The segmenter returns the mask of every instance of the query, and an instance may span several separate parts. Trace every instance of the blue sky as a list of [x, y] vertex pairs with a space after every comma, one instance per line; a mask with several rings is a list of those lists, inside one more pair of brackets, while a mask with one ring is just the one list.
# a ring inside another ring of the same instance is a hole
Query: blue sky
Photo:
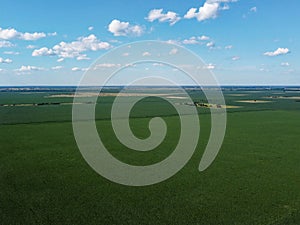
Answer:
[[0, 85], [72, 85], [77, 84], [84, 71], [100, 56], [110, 50], [120, 45], [135, 41], [148, 40], [158, 40], [172, 42], [183, 46], [193, 51], [207, 63], [222, 85], [248, 85], [252, 84], [265, 85], [300, 85], [300, 68], [299, 63], [300, 53], [300, 31], [297, 25], [299, 14], [300, 2], [296, 0], [285, 1], [273, 0], [195, 0], [184, 1], [180, 0], [148, 1], [141, 0], [123, 1], [119, 0], [101, 1], [92, 0], [80, 1], [15, 1], [1, 3], [0, 16]]

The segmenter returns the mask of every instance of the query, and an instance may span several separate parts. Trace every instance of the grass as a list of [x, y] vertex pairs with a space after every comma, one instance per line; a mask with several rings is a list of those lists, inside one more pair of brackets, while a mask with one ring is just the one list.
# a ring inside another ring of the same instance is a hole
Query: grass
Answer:
[[[279, 100], [278, 104], [246, 105], [242, 110], [229, 110], [227, 131], [223, 146], [216, 160], [206, 171], [200, 173], [197, 169], [210, 132], [210, 115], [205, 111], [200, 111], [201, 129], [201, 139], [191, 160], [181, 171], [167, 181], [154, 185], [143, 187], [128, 187], [113, 183], [100, 176], [89, 167], [82, 157], [74, 140], [70, 118], [71, 109], [66, 106], [25, 107], [11, 108], [9, 113], [2, 108], [0, 110], [1, 119], [0, 134], [0, 225], [21, 224], [271, 224], [300, 224], [300, 173], [299, 104], [292, 100]], [[110, 122], [102, 113], [97, 122], [97, 129], [106, 131], [101, 136], [112, 154], [124, 162], [139, 165], [145, 165], [160, 161], [169, 155], [178, 138], [178, 117], [163, 114], [169, 130], [166, 140], [156, 149], [147, 153], [138, 153], [122, 147], [113, 134]], [[145, 128], [150, 118], [141, 118], [143, 106], [147, 105], [147, 115], [159, 114], [166, 111], [171, 112], [172, 108], [164, 103], [153, 99], [148, 99], [134, 110], [131, 125], [134, 133], [144, 139], [150, 132]], [[240, 97], [228, 96], [225, 101], [234, 102], [242, 98], [249, 99], [249, 96]], [[111, 98], [106, 100], [104, 114], [110, 107]], [[250, 98], [258, 98], [257, 94], [252, 93]], [[154, 104], [161, 106], [153, 109]]]

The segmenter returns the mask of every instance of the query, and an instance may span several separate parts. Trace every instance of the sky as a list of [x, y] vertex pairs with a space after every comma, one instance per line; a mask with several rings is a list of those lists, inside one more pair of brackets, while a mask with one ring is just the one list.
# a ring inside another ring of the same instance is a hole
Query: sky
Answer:
[[117, 0], [104, 1], [106, 0], [64, 1], [13, 0], [2, 2], [0, 10], [0, 86], [37, 85], [77, 85], [84, 72], [97, 58], [119, 46], [133, 42], [147, 40], [157, 40], [169, 43], [173, 43], [187, 48], [202, 58], [209, 69], [214, 73], [220, 85], [300, 85], [300, 30], [296, 21], [299, 16], [300, 0], [283, 1], [277, 0], [159, 0], [152, 1], [138, 0], [125, 1]]

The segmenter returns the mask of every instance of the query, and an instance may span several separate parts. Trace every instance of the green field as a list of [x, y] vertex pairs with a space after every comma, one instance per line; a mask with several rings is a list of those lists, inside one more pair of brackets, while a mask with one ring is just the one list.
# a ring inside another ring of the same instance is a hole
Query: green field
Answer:
[[[0, 225], [25, 224], [171, 224], [265, 224], [271, 225], [300, 224], [300, 101], [300, 92], [285, 91], [281, 89], [241, 90], [227, 88], [224, 92], [227, 105], [237, 107], [228, 109], [227, 131], [223, 145], [214, 163], [206, 171], [199, 173], [198, 166], [209, 136], [210, 128], [210, 109], [198, 108], [201, 125], [201, 135], [197, 149], [192, 158], [184, 168], [174, 176], [164, 182], [144, 187], [130, 187], [111, 182], [102, 177], [90, 168], [82, 157], [74, 139], [71, 119], [72, 105], [63, 103], [71, 103], [73, 98], [63, 97], [48, 97], [55, 94], [59, 95], [63, 92], [0, 92]], [[106, 96], [98, 100], [96, 111], [97, 127], [103, 141], [113, 156], [125, 162], [135, 165], [148, 165], [160, 161], [168, 156], [177, 144], [180, 125], [175, 109], [165, 102], [156, 97], [147, 98], [136, 105], [132, 111], [130, 123], [134, 134], [143, 139], [149, 135], [148, 124], [151, 117], [160, 116], [165, 120], [168, 126], [168, 133], [164, 142], [151, 152], [137, 152], [124, 148], [114, 135], [110, 119], [110, 111], [114, 96]], [[203, 93], [196, 90], [188, 90], [194, 101], [206, 101]]]

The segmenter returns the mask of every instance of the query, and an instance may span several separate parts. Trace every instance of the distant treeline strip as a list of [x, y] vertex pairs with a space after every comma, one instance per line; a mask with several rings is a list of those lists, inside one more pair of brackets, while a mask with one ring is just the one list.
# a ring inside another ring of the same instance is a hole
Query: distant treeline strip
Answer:
[[[57, 121], [51, 120], [38, 121], [20, 122], [10, 122], [6, 123], [4, 122], [0, 122], [0, 125], [20, 125], [35, 124], [54, 123], [69, 123], [73, 121], [70, 119], [66, 119], [68, 120], [55, 120]], [[251, 109], [249, 110], [240, 110], [228, 111], [226, 112], [231, 114], [235, 113], [254, 112], [267, 111], [279, 111], [281, 110], [267, 109]], [[173, 117], [177, 117], [180, 115], [176, 114], [170, 114], [168, 115], [155, 115], [156, 118], [157, 117], [166, 118]], [[153, 118], [154, 116], [132, 116], [134, 117], [130, 117], [130, 119], [138, 119]], [[107, 117], [105, 118], [96, 118], [95, 121], [109, 121], [112, 119]], [[206, 111], [208, 112], [199, 112], [198, 115], [204, 115], [211, 114], [210, 111]], [[186, 116], [191, 114], [185, 114]], [[81, 120], [84, 121], [86, 120]]]

